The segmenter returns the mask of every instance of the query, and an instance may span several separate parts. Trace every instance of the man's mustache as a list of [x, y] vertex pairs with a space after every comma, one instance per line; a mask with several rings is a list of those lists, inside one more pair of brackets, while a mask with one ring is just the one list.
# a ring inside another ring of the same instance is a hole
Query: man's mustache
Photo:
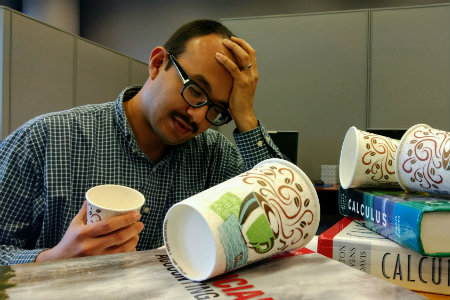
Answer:
[[181, 119], [192, 128], [192, 130], [193, 134], [197, 133], [199, 129], [196, 123], [191, 121], [189, 117], [177, 112], [174, 112], [174, 116], [175, 116]]

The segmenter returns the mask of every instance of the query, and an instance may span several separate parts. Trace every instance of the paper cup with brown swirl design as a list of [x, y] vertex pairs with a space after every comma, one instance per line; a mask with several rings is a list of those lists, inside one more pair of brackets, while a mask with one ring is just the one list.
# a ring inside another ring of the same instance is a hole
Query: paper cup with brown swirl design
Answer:
[[91, 187], [86, 193], [85, 197], [87, 201], [87, 218], [86, 220], [87, 224], [95, 223], [109, 218], [113, 216], [124, 214], [133, 211], [139, 211], [145, 202], [145, 197], [138, 191], [127, 186], [108, 184]]
[[398, 180], [403, 189], [407, 191], [423, 191], [433, 194], [450, 195], [450, 132], [432, 128], [431, 126], [424, 124], [417, 124], [408, 129], [401, 139], [397, 153], [396, 160], [396, 171]]
[[341, 150], [339, 168], [339, 177], [341, 186], [345, 189], [349, 188], [366, 187], [381, 187], [385, 188], [394, 187], [399, 187], [395, 173], [395, 157], [399, 141], [391, 138], [359, 130], [353, 125], [346, 133]]
[[163, 230], [166, 249], [173, 264], [181, 274], [192, 280], [204, 280], [227, 272], [281, 252], [300, 248], [308, 243], [314, 236], [319, 225], [320, 213], [319, 201], [314, 187], [310, 180], [296, 165], [281, 159], [270, 159], [262, 162], [250, 170], [191, 197], [171, 207], [165, 217]]

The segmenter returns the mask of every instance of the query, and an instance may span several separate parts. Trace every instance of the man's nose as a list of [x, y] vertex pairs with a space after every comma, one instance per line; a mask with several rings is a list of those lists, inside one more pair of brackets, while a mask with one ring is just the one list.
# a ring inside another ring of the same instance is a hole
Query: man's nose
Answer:
[[203, 105], [205, 106], [197, 107], [197, 108], [190, 106], [188, 107], [187, 112], [191, 117], [193, 122], [198, 123], [203, 122], [201, 121], [205, 120], [208, 107], [207, 105]]

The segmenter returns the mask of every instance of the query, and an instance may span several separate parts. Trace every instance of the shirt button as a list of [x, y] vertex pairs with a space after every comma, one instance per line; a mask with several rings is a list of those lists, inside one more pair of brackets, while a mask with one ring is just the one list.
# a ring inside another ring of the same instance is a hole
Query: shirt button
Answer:
[[269, 136], [266, 136], [265, 139], [268, 143], [270, 140]]
[[143, 211], [143, 213], [147, 214], [148, 212], [149, 214], [150, 208], [149, 207], [145, 207]]
[[263, 146], [263, 142], [262, 141], [258, 141], [257, 143], [258, 147], [262, 147]]
[[153, 173], [156, 173], [157, 169], [155, 166], [152, 170]]

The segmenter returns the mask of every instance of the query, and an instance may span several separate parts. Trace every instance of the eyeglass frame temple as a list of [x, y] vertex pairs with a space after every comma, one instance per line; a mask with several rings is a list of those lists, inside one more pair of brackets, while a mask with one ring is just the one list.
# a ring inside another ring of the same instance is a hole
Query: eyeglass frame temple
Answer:
[[174, 55], [168, 52], [167, 54], [168, 54], [170, 60], [174, 66], [176, 70], [178, 75], [182, 81], [184, 85], [193, 79], [191, 79], [181, 66], [176, 59]]

